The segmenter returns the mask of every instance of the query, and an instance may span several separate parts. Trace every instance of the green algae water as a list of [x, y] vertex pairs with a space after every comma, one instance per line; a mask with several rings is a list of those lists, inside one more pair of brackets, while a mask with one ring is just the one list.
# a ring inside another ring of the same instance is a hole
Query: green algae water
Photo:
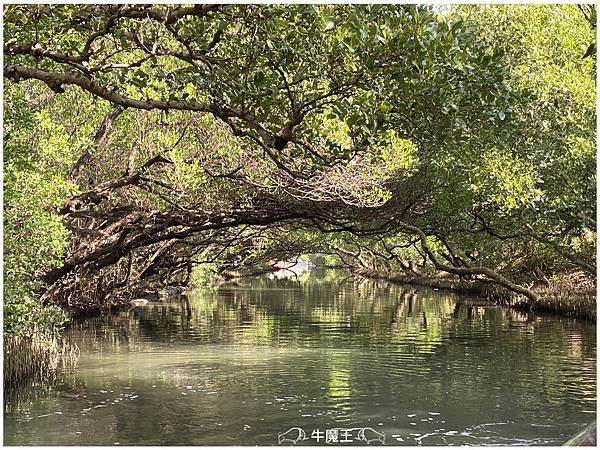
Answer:
[[75, 367], [61, 369], [52, 383], [30, 386], [5, 398], [4, 445], [278, 445], [362, 445], [445, 445], [559, 445], [596, 418], [596, 329], [592, 324], [566, 319], [522, 314], [454, 294], [351, 279], [310, 275], [297, 279], [256, 278], [210, 291], [194, 291], [187, 297], [133, 308], [129, 311], [72, 325], [66, 335], [82, 352]]

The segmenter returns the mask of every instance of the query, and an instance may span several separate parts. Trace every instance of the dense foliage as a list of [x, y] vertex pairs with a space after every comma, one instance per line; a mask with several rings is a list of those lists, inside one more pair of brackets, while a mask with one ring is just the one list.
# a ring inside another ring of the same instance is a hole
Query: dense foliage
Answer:
[[53, 308], [42, 308], [35, 295], [42, 285], [41, 276], [53, 266], [59, 264], [68, 243], [68, 234], [59, 217], [52, 212], [54, 208], [59, 207], [73, 188], [56, 169], [63, 158], [72, 158], [71, 149], [67, 144], [63, 126], [51, 119], [46, 108], [40, 108], [31, 103], [31, 98], [19, 85], [9, 85], [5, 90], [4, 129], [5, 133], [4, 162], [4, 315], [5, 332], [31, 334], [39, 324], [44, 329], [64, 319], [60, 310]]
[[228, 5], [9, 5], [4, 8], [5, 142], [5, 321], [10, 332], [40, 320], [38, 301], [74, 309], [101, 308], [121, 302], [149, 287], [190, 283], [194, 266], [206, 266], [217, 272], [264, 265], [308, 254], [326, 255], [326, 263], [417, 275], [445, 272], [464, 277], [488, 279], [535, 300], [538, 294], [518, 283], [577, 268], [595, 275], [595, 57], [583, 57], [595, 35], [595, 9], [566, 5], [514, 6], [462, 6], [443, 11], [409, 5], [306, 5], [284, 6]]

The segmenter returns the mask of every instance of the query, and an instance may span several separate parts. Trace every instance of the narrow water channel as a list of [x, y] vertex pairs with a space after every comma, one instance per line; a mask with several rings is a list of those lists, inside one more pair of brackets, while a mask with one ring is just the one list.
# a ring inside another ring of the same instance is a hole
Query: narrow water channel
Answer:
[[210, 291], [196, 291], [188, 297], [140, 307], [108, 317], [92, 319], [71, 327], [67, 335], [82, 351], [76, 367], [62, 370], [51, 384], [34, 386], [5, 401], [4, 444], [14, 445], [277, 445], [279, 434], [298, 426], [307, 436], [300, 444], [324, 444], [326, 430], [338, 430], [338, 445], [360, 445], [358, 429], [368, 427], [385, 436], [385, 445], [559, 445], [596, 417], [596, 326], [568, 319], [521, 314], [445, 292], [409, 288], [388, 284], [311, 275], [299, 281], [258, 278]]

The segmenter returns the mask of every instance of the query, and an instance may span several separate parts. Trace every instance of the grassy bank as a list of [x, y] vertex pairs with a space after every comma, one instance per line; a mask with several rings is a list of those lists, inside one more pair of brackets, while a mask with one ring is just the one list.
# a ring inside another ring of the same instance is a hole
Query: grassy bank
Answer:
[[41, 334], [35, 334], [31, 336], [21, 336], [5, 334], [3, 338], [4, 386], [5, 391], [12, 389], [21, 384], [33, 380], [45, 380], [50, 379], [61, 365], [75, 363], [79, 353], [77, 346], [68, 343], [63, 339], [57, 336], [48, 336]]
[[538, 313], [547, 313], [576, 318], [596, 322], [596, 295], [595, 280], [578, 273], [563, 274], [552, 277], [547, 283], [534, 285], [533, 289], [540, 297], [538, 301], [534, 302], [491, 282], [483, 280], [477, 280], [471, 281], [448, 277], [446, 278], [408, 276], [362, 269], [358, 269], [353, 272], [363, 277], [388, 281], [394, 283], [421, 286], [437, 289], [446, 289], [465, 294], [481, 297], [498, 304], [520, 310]]

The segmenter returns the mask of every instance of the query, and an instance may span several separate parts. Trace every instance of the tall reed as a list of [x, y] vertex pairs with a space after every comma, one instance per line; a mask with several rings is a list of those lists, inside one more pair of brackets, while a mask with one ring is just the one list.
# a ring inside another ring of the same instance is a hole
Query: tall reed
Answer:
[[35, 332], [28, 336], [22, 336], [7, 334], [3, 336], [4, 386], [4, 391], [9, 390], [19, 384], [33, 379], [44, 380], [52, 378], [59, 367], [69, 364], [74, 365], [79, 357], [79, 350], [76, 344], [72, 344], [57, 335], [49, 335], [45, 333]]

